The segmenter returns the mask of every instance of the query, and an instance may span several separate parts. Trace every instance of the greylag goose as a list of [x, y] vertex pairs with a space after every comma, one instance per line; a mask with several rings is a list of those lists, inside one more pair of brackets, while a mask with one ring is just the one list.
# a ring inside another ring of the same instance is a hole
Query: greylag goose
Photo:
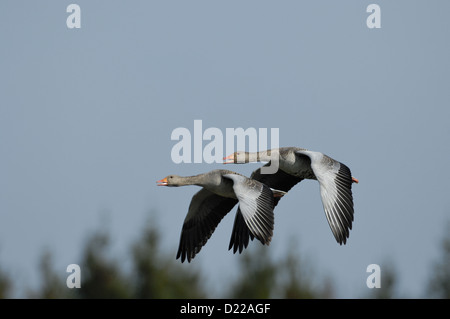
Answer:
[[273, 211], [274, 205], [274, 196], [284, 196], [284, 192], [272, 189], [260, 182], [228, 170], [214, 170], [209, 172], [193, 176], [183, 177], [176, 175], [170, 175], [158, 181], [158, 186], [176, 186], [195, 185], [203, 187], [193, 197], [183, 224], [181, 234], [179, 246], [176, 258], [181, 258], [181, 263], [186, 259], [190, 262], [206, 243], [223, 217], [239, 202], [238, 209], [230, 245], [242, 246], [244, 241], [248, 241], [248, 237], [255, 237], [264, 244], [269, 244], [273, 235], [274, 217]]
[[[224, 158], [224, 164], [234, 163], [269, 162], [264, 166], [269, 166], [273, 156], [277, 156], [279, 160], [278, 164], [279, 168], [277, 172], [273, 174], [261, 174], [261, 168], [254, 171], [250, 178], [260, 181], [270, 187], [287, 192], [298, 183], [304, 179], [313, 179], [319, 182], [322, 202], [326, 217], [332, 232], [336, 240], [340, 244], [346, 244], [347, 239], [352, 226], [354, 210], [352, 191], [352, 183], [358, 183], [357, 179], [352, 177], [350, 169], [345, 165], [319, 152], [310, 151], [302, 148], [292, 147], [285, 147], [281, 148], [258, 152], [236, 152]], [[273, 204], [277, 205], [279, 199], [278, 197]], [[246, 228], [240, 221], [241, 225], [235, 226]]]

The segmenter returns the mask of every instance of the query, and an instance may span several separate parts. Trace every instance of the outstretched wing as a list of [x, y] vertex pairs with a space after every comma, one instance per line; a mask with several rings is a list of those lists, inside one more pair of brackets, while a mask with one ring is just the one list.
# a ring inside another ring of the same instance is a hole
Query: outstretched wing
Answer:
[[237, 199], [223, 197], [213, 193], [203, 187], [201, 190], [194, 195], [191, 201], [188, 212], [184, 221], [181, 234], [179, 246], [176, 258], [181, 258], [181, 262], [184, 262], [186, 258], [190, 262], [206, 243], [223, 217], [235, 206], [238, 201]]
[[[226, 174], [222, 177], [231, 179], [233, 182], [233, 189], [239, 201], [239, 209], [243, 219], [251, 234], [264, 244], [269, 244], [273, 235], [274, 217], [273, 213], [274, 201], [273, 194], [269, 187], [255, 180], [253, 180], [241, 175], [231, 174]], [[235, 217], [239, 219], [241, 217]]]
[[[273, 189], [281, 190], [287, 192], [294, 186], [303, 179], [286, 173], [280, 169], [274, 174], [261, 174], [261, 168], [259, 168], [253, 172], [250, 178], [258, 181]], [[244, 221], [239, 208], [238, 209], [234, 223], [229, 246], [229, 251], [232, 247], [235, 254], [239, 249], [239, 254], [247, 247], [250, 239], [253, 240], [254, 238]], [[277, 205], [281, 197], [274, 197], [274, 207]], [[263, 166], [271, 166], [270, 162]]]
[[345, 165], [319, 152], [305, 151], [304, 150], [295, 152], [301, 156], [308, 156], [311, 160], [311, 167], [320, 185], [320, 191], [323, 205], [326, 217], [336, 241], [340, 244], [345, 244], [352, 226], [354, 212], [352, 190], [352, 177], [350, 169]]
[[253, 234], [250, 231], [246, 224], [243, 216], [241, 212], [240, 207], [238, 207], [233, 227], [232, 234], [230, 240], [229, 251], [232, 247], [235, 254], [238, 249], [240, 254], [244, 248], [247, 248], [250, 239], [253, 240], [254, 238]]

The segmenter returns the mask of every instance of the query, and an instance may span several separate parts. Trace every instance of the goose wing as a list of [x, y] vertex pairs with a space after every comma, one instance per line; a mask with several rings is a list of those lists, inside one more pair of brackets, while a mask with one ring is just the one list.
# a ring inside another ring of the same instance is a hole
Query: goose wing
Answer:
[[[281, 190], [287, 192], [303, 179], [289, 174], [279, 169], [275, 174], [261, 174], [261, 168], [259, 168], [251, 173], [250, 178], [262, 183], [273, 189]], [[233, 253], [239, 250], [239, 254], [247, 247], [250, 239], [253, 241], [254, 237], [246, 225], [239, 207], [238, 208], [234, 223], [231, 237], [228, 250], [229, 249], [233, 248]], [[274, 207], [277, 205], [281, 197], [274, 197]], [[271, 166], [270, 162], [263, 166]]]
[[243, 219], [250, 233], [264, 244], [269, 244], [273, 235], [274, 219], [273, 209], [274, 207], [274, 201], [273, 194], [269, 187], [257, 181], [241, 175], [231, 174], [224, 174], [223, 177], [233, 180], [233, 189], [239, 201], [239, 208], [236, 219], [239, 220]]
[[[304, 178], [297, 177], [289, 174], [279, 169], [276, 173], [272, 174], [261, 174], [261, 168], [259, 168], [251, 173], [250, 178], [258, 181], [264, 184], [273, 189], [281, 190], [282, 191], [287, 192], [298, 183], [302, 181]], [[274, 197], [274, 203], [276, 207], [281, 197]], [[270, 166], [271, 164], [270, 162], [263, 166]]]
[[345, 165], [321, 153], [303, 150], [295, 152], [297, 156], [308, 156], [311, 160], [311, 167], [320, 185], [320, 191], [323, 205], [327, 220], [334, 236], [336, 240], [339, 244], [345, 244], [352, 226], [354, 212], [352, 192], [352, 177], [350, 169]]
[[239, 250], [240, 254], [244, 248], [247, 248], [250, 238], [252, 241], [254, 238], [253, 234], [250, 231], [245, 222], [244, 218], [240, 209], [240, 207], [238, 207], [234, 222], [228, 250], [232, 248], [234, 253]]
[[238, 201], [237, 199], [223, 197], [213, 193], [205, 188], [203, 188], [195, 194], [191, 201], [188, 212], [185, 218], [182, 228], [179, 246], [176, 258], [181, 258], [181, 262], [184, 262], [186, 258], [190, 262], [206, 243], [223, 217], [235, 206]]

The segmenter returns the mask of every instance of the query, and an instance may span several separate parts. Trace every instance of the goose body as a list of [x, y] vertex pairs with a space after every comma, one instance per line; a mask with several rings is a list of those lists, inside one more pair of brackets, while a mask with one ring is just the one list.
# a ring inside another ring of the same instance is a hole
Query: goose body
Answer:
[[[358, 183], [357, 179], [352, 177], [350, 169], [344, 164], [331, 158], [323, 153], [311, 151], [302, 148], [294, 147], [285, 147], [266, 151], [250, 153], [246, 152], [236, 152], [231, 155], [224, 158], [224, 164], [232, 163], [241, 164], [239, 163], [258, 162], [262, 161], [269, 162], [275, 155], [279, 160], [279, 168], [277, 172], [273, 174], [262, 174], [261, 167], [252, 173], [251, 178], [255, 179], [271, 187], [287, 192], [298, 183], [304, 179], [311, 179], [319, 181], [322, 202], [326, 217], [332, 232], [336, 240], [340, 244], [346, 244], [347, 239], [352, 226], [354, 211], [353, 199], [351, 187], [353, 182]], [[275, 199], [275, 205], [277, 204], [279, 199]]]
[[[183, 177], [176, 175], [170, 175], [156, 183], [160, 186], [175, 186], [196, 185], [203, 188], [193, 196], [183, 224], [177, 256], [183, 263], [186, 258], [190, 262], [206, 243], [223, 217], [238, 203], [239, 203], [229, 247], [243, 245], [247, 242], [249, 237], [256, 238], [264, 244], [269, 244], [273, 235], [274, 217], [273, 213], [274, 203], [274, 193], [268, 186], [258, 181], [228, 170], [214, 170], [209, 172], [193, 176]], [[236, 226], [244, 228], [238, 235]], [[285, 193], [273, 190], [279, 197]]]

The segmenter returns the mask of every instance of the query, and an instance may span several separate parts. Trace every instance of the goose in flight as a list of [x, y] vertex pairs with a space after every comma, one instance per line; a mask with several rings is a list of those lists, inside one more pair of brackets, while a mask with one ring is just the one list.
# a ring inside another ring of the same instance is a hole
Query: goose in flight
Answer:
[[256, 238], [264, 244], [269, 244], [273, 235], [274, 219], [273, 209], [274, 205], [274, 196], [278, 197], [283, 196], [284, 192], [273, 189], [258, 181], [228, 170], [214, 170], [209, 172], [193, 176], [183, 177], [176, 175], [170, 175], [158, 181], [158, 186], [176, 186], [195, 185], [203, 187], [193, 197], [183, 224], [181, 234], [179, 246], [176, 258], [181, 258], [181, 263], [187, 259], [189, 263], [206, 243], [223, 217], [239, 202], [239, 206], [237, 212], [230, 242], [230, 247], [242, 247], [248, 245], [248, 238]]
[[[351, 175], [351, 171], [345, 164], [341, 163], [322, 153], [295, 147], [283, 147], [281, 148], [258, 152], [236, 152], [224, 158], [224, 164], [234, 163], [239, 164], [253, 162], [267, 162], [266, 167], [271, 165], [270, 160], [278, 158], [279, 168], [276, 173], [270, 174], [263, 174], [260, 168], [254, 171], [250, 178], [257, 180], [272, 188], [287, 192], [298, 183], [304, 179], [313, 179], [318, 181], [320, 186], [320, 192], [323, 206], [328, 223], [335, 238], [339, 244], [346, 244], [347, 239], [352, 226], [354, 210], [352, 191], [352, 183], [358, 183], [358, 180]], [[238, 225], [235, 227], [244, 227], [244, 225]], [[275, 200], [275, 204], [278, 202], [279, 198]]]

